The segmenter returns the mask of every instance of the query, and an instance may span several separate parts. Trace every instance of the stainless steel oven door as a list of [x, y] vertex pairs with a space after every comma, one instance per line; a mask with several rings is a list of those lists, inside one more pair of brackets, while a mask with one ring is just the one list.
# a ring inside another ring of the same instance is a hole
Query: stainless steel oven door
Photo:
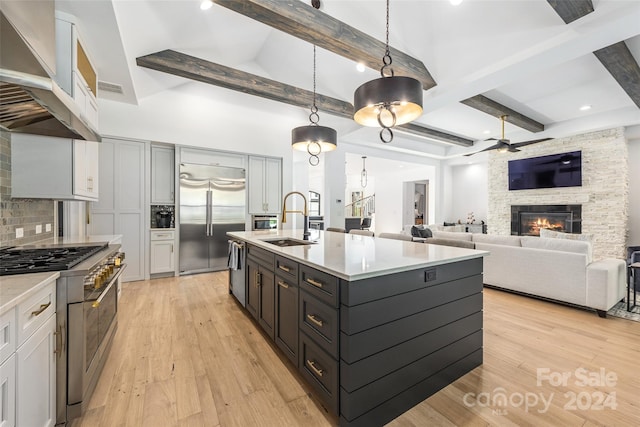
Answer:
[[67, 395], [67, 417], [68, 421], [81, 415], [95, 386], [105, 361], [105, 355], [108, 350], [117, 326], [117, 301], [118, 281], [125, 266], [124, 263], [110, 279], [107, 285], [97, 298], [79, 303], [68, 304], [68, 319], [68, 372]]

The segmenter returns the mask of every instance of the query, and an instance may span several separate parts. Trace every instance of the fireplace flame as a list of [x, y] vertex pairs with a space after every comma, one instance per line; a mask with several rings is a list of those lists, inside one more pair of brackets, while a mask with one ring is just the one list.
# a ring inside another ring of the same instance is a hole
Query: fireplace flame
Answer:
[[564, 231], [564, 226], [563, 222], [550, 222], [548, 218], [537, 218], [534, 220], [529, 222], [528, 227], [529, 225], [529, 235], [539, 236], [541, 228], [549, 229], [555, 231]]

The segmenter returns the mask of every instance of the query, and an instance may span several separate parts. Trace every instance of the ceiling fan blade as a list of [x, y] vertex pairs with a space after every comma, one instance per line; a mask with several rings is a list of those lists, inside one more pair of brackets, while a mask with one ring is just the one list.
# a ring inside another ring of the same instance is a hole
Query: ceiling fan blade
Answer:
[[554, 138], [546, 138], [542, 139], [534, 140], [520, 142], [512, 144], [511, 145], [511, 146], [516, 147], [521, 147], [534, 144], [537, 143], [553, 139]]
[[518, 152], [522, 150], [520, 150], [513, 145], [509, 145], [508, 149], [506, 150], [509, 152]]
[[499, 140], [495, 138], [487, 138], [489, 139], [486, 139], [483, 141]]
[[470, 156], [479, 153], [496, 149], [502, 146], [502, 144], [496, 144], [494, 145], [479, 151], [467, 154], [464, 155], [466, 156]]

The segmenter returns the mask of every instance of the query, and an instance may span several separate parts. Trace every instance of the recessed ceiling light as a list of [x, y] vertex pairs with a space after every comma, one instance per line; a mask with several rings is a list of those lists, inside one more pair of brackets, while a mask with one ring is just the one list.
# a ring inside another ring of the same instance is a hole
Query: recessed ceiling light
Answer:
[[580, 111], [586, 111], [591, 109], [593, 107], [590, 105], [584, 105], [579, 108]]
[[492, 132], [489, 130], [485, 130], [484, 129], [483, 134], [489, 134]]
[[449, 0], [452, 5], [457, 6], [461, 4], [463, 0]]
[[213, 5], [213, 4], [212, 0], [203, 0], [200, 5], [201, 10], [206, 10], [210, 9]]
[[361, 63], [358, 63], [356, 67], [357, 71], [362, 72], [366, 71], [365, 70], [365, 65]]

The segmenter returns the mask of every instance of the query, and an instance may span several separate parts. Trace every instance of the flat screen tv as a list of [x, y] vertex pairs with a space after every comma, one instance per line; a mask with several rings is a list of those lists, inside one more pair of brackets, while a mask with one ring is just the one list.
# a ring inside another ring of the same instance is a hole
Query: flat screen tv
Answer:
[[516, 190], [582, 186], [582, 172], [581, 151], [570, 152], [531, 158], [508, 161], [509, 190]]

